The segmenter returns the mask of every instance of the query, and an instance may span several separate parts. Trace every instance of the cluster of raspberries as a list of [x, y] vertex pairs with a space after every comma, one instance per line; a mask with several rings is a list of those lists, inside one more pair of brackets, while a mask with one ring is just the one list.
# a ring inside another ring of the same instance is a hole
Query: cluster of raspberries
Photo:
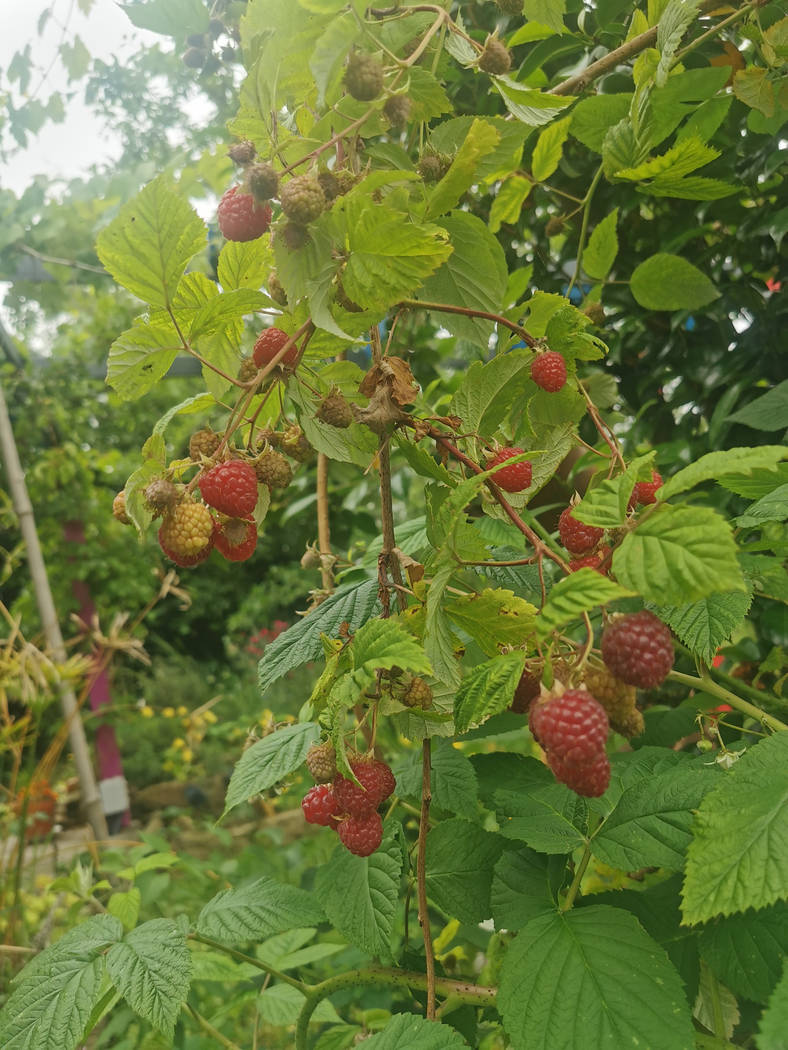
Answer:
[[334, 771], [330, 780], [317, 784], [307, 792], [302, 801], [302, 808], [307, 822], [334, 829], [345, 847], [355, 855], [365, 857], [376, 851], [382, 842], [383, 827], [378, 808], [395, 791], [396, 783], [392, 770], [385, 762], [372, 758], [358, 756], [350, 759], [349, 765], [358, 783], [336, 772], [333, 748], [328, 743], [311, 749], [307, 757], [307, 766], [316, 779], [323, 779], [333, 766]]
[[557, 779], [581, 796], [594, 797], [602, 795], [609, 785], [611, 769], [605, 749], [609, 728], [608, 718], [604, 709], [588, 691], [582, 688], [565, 690], [559, 684], [551, 694], [536, 699], [531, 705], [529, 715], [529, 726], [534, 737], [544, 750], [548, 764]]

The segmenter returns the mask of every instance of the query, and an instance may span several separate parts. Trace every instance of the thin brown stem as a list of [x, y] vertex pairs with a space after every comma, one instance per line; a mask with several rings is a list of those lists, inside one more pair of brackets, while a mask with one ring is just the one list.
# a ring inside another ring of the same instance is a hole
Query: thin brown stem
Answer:
[[610, 449], [613, 463], [618, 462], [624, 471], [626, 468], [626, 464], [621, 453], [614, 435], [607, 425], [602, 419], [596, 407], [582, 382], [578, 382], [578, 387], [586, 402], [588, 412], [600, 435]]
[[425, 949], [427, 988], [426, 1018], [434, 1021], [436, 1012], [435, 991], [435, 964], [428, 909], [426, 883], [426, 839], [429, 826], [429, 813], [431, 801], [431, 741], [428, 737], [423, 743], [422, 754], [422, 783], [417, 862], [418, 921], [422, 931]]
[[492, 321], [510, 330], [521, 338], [530, 348], [534, 349], [540, 346], [539, 340], [532, 336], [526, 329], [505, 317], [501, 315], [485, 311], [481, 311], [466, 307], [452, 305], [412, 299], [404, 299], [398, 304], [398, 308], [407, 309], [421, 309], [429, 311], [451, 313], [471, 317], [475, 317]]
[[322, 590], [328, 594], [334, 590], [333, 557], [331, 548], [328, 487], [328, 458], [322, 451], [317, 458], [317, 477], [316, 484], [317, 506], [318, 540], [321, 562]]

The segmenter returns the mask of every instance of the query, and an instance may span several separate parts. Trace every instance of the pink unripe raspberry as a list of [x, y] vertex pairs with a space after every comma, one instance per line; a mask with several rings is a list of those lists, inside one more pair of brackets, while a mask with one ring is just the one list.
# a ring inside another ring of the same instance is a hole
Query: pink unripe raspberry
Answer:
[[226, 191], [220, 201], [217, 214], [219, 227], [224, 237], [228, 240], [242, 242], [253, 240], [267, 232], [270, 226], [272, 212], [270, 206], [258, 204], [252, 195], [239, 192], [239, 186], [234, 186]]

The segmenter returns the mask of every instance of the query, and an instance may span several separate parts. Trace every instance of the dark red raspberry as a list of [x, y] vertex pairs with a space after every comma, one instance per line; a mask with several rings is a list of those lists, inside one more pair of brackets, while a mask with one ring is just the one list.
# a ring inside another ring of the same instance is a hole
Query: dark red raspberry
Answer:
[[[253, 359], [258, 368], [262, 368], [271, 363], [290, 337], [287, 333], [276, 327], [271, 327], [264, 330], [257, 339], [253, 352]], [[298, 361], [299, 351], [297, 345], [293, 344], [279, 361], [280, 366], [295, 367]]]
[[652, 470], [652, 480], [649, 482], [639, 482], [635, 484], [632, 494], [628, 503], [628, 510], [631, 510], [639, 504], [644, 505], [656, 503], [656, 492], [663, 484], [663, 480], [660, 474], [656, 470]]
[[257, 542], [257, 530], [254, 522], [238, 518], [233, 518], [217, 529], [214, 535], [214, 545], [218, 552], [227, 560], [241, 562], [251, 557], [255, 550]]
[[568, 763], [556, 755], [548, 752], [547, 759], [550, 767], [557, 779], [579, 795], [586, 797], [598, 797], [603, 795], [609, 784], [611, 772], [610, 764], [607, 756], [603, 751], [590, 762], [580, 765]]
[[239, 186], [234, 186], [224, 193], [218, 207], [218, 223], [223, 236], [228, 240], [242, 242], [256, 239], [269, 230], [272, 213], [270, 206], [258, 204], [252, 195], [239, 192]]
[[510, 706], [510, 710], [515, 713], [523, 714], [528, 711], [532, 701], [539, 695], [541, 684], [540, 679], [535, 675], [530, 673], [526, 670], [522, 675], [515, 690], [514, 696]]
[[560, 353], [553, 351], [548, 351], [537, 356], [531, 366], [531, 377], [537, 386], [548, 392], [558, 392], [565, 386], [567, 375], [566, 362]]
[[386, 763], [373, 759], [350, 761], [350, 768], [358, 780], [359, 784], [339, 774], [334, 779], [333, 784], [335, 796], [342, 810], [354, 817], [363, 817], [375, 811], [380, 804], [393, 793], [397, 783], [390, 769]]
[[381, 817], [378, 813], [373, 811], [362, 817], [347, 816], [341, 820], [337, 828], [338, 835], [343, 844], [353, 854], [363, 857], [368, 856], [377, 850], [382, 840], [383, 828]]
[[203, 474], [199, 482], [199, 488], [205, 502], [222, 513], [234, 518], [247, 518], [253, 513], [258, 498], [257, 479], [254, 469], [248, 463], [238, 460], [230, 460], [216, 465]]
[[[530, 486], [532, 478], [532, 465], [530, 461], [525, 460], [508, 467], [504, 467], [493, 475], [492, 480], [502, 489], [507, 492], [521, 492]], [[500, 448], [486, 463], [486, 469], [490, 469], [515, 456], [522, 454], [525, 450], [514, 447]]]
[[624, 616], [609, 625], [602, 634], [601, 647], [603, 661], [614, 676], [627, 684], [646, 689], [655, 687], [662, 683], [672, 668], [674, 660], [673, 642], [669, 628], [647, 609]]
[[592, 550], [602, 538], [605, 531], [601, 528], [587, 525], [576, 520], [572, 515], [572, 506], [565, 509], [560, 516], [558, 528], [560, 541], [567, 550], [574, 554], [582, 555]]
[[570, 560], [569, 567], [571, 572], [575, 572], [584, 567], [588, 567], [598, 571], [603, 575], [607, 575], [607, 567], [603, 570], [599, 567], [610, 552], [610, 548], [605, 545], [595, 552], [588, 554], [576, 559]]
[[335, 798], [331, 784], [318, 784], [310, 789], [302, 800], [302, 809], [307, 822], [317, 825], [336, 828], [341, 811]]
[[584, 764], [593, 761], [603, 751], [609, 730], [608, 718], [604, 709], [589, 692], [583, 689], [570, 689], [545, 701], [537, 700], [531, 708], [529, 723], [533, 728], [533, 734], [545, 750], [565, 763]]

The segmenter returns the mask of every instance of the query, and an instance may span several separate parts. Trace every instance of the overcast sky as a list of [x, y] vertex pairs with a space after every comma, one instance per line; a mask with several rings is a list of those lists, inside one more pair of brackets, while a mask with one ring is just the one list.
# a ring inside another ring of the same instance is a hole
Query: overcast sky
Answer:
[[[114, 0], [95, 0], [89, 15], [84, 14], [77, 0], [0, 0], [0, 69], [6, 70], [16, 51], [22, 51], [28, 43], [33, 42], [36, 65], [43, 71], [52, 66], [44, 83], [40, 85], [41, 73], [33, 74], [30, 89], [44, 104], [54, 91], [68, 89], [67, 74], [57, 56], [61, 40], [72, 42], [78, 35], [91, 55], [106, 60], [113, 55], [135, 50], [141, 40], [163, 42], [163, 37], [136, 29]], [[85, 173], [91, 166], [117, 155], [119, 147], [106, 127], [97, 125], [82, 102], [76, 98], [67, 104], [65, 121], [60, 124], [47, 123], [27, 149], [18, 153], [0, 172], [0, 185], [20, 193], [34, 174], [62, 175], [67, 178]], [[37, 23], [45, 8], [52, 8], [52, 14], [42, 36], [38, 36]]]

